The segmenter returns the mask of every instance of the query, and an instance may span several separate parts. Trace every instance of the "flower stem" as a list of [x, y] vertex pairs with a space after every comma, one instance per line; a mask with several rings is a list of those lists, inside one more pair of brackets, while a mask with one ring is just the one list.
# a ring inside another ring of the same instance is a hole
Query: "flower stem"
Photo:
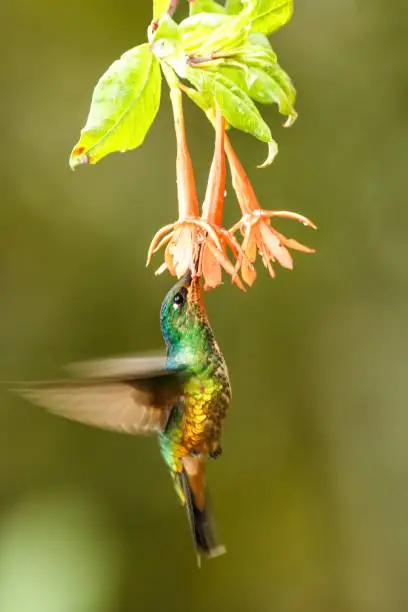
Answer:
[[170, 16], [171, 17], [172, 17], [176, 9], [178, 4], [178, 0], [170, 0], [169, 5], [167, 12]]

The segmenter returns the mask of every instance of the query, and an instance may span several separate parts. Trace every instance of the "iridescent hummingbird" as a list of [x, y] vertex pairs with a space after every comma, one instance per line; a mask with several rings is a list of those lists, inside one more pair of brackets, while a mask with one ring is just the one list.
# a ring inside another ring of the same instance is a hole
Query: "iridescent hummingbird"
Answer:
[[158, 434], [161, 452], [172, 476], [177, 493], [187, 512], [199, 563], [202, 555], [213, 557], [223, 554], [226, 549], [217, 540], [205, 489], [205, 465], [208, 457], [217, 457], [221, 452], [221, 426], [232, 396], [226, 364], [208, 320], [202, 298], [200, 279], [188, 272], [167, 294], [162, 304], [160, 315], [161, 329], [167, 348], [167, 357], [121, 358], [79, 364], [73, 368], [81, 377], [74, 380], [46, 383], [38, 383], [15, 390], [27, 399], [67, 418], [103, 428], [135, 434], [154, 432]]

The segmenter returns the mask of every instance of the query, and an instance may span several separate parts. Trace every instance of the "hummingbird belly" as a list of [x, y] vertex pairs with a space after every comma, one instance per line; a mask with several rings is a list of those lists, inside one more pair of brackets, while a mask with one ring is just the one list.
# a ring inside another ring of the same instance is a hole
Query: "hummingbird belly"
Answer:
[[227, 376], [221, 376], [214, 378], [193, 377], [187, 385], [182, 401], [173, 408], [166, 430], [160, 437], [160, 444], [163, 456], [172, 471], [182, 472], [182, 460], [185, 456], [200, 454], [207, 455], [215, 451], [219, 450], [222, 426], [231, 397], [229, 381]]
[[230, 401], [230, 394], [229, 383], [226, 377], [197, 377], [190, 380], [186, 389], [181, 431], [180, 445], [187, 454], [194, 454], [199, 453], [208, 454], [218, 447], [221, 435], [222, 423], [225, 417], [227, 408]]

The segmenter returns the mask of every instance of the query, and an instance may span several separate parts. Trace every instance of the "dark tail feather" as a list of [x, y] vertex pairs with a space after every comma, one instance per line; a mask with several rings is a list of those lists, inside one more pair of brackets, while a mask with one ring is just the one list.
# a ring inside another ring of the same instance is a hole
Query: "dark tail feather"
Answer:
[[194, 544], [196, 549], [198, 565], [201, 566], [201, 554], [211, 558], [219, 556], [226, 552], [226, 548], [217, 539], [211, 511], [207, 500], [202, 510], [198, 507], [195, 501], [194, 494], [189, 482], [188, 474], [184, 470], [180, 475], [180, 484], [186, 500], [186, 508], [192, 535]]

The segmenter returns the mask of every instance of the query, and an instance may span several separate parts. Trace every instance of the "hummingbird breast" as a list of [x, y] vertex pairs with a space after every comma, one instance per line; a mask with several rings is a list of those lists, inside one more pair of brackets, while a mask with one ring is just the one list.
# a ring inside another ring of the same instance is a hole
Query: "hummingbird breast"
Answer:
[[160, 443], [163, 455], [170, 468], [175, 471], [182, 471], [182, 458], [188, 455], [201, 454], [206, 455], [219, 449], [223, 421], [231, 399], [231, 390], [227, 368], [222, 356], [217, 351], [212, 354], [207, 355], [206, 362], [196, 369], [186, 385], [183, 396], [173, 408], [165, 431], [161, 436]]
[[209, 358], [207, 367], [196, 376], [191, 378], [185, 389], [184, 406], [182, 421], [180, 445], [188, 453], [210, 453], [218, 447], [221, 435], [222, 424], [231, 399], [231, 390], [227, 371], [225, 363], [217, 356], [216, 360]]

